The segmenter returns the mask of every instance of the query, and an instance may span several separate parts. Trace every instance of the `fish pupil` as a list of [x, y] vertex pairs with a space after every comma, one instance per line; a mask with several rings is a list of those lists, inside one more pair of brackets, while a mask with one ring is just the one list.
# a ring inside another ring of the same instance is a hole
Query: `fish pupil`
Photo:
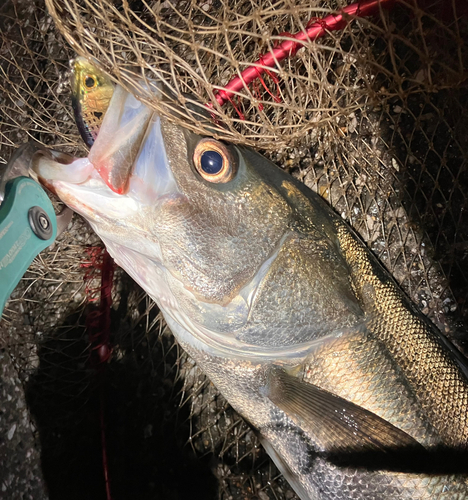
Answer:
[[223, 158], [221, 154], [217, 152], [212, 150], [208, 150], [203, 153], [200, 160], [200, 164], [202, 169], [205, 173], [213, 175], [218, 173], [222, 170], [223, 166]]
[[93, 77], [87, 76], [85, 79], [85, 85], [87, 88], [91, 88], [95, 85], [95, 81]]

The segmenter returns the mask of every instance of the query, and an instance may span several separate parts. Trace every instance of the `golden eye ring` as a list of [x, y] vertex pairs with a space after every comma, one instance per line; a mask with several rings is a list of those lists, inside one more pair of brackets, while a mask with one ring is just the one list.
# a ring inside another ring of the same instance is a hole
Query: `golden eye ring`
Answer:
[[221, 142], [211, 138], [204, 138], [198, 142], [195, 148], [193, 156], [193, 160], [195, 168], [202, 178], [209, 182], [216, 183], [227, 183], [233, 178], [237, 170], [237, 166], [228, 148]]
[[97, 80], [94, 76], [90, 75], [84, 75], [83, 78], [83, 83], [86, 89], [90, 90], [96, 87], [97, 85]]

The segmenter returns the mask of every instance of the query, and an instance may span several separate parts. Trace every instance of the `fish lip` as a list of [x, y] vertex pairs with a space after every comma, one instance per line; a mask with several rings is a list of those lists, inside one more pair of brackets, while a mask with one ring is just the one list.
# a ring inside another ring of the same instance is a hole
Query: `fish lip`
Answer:
[[[81, 201], [78, 193], [74, 192], [75, 186], [85, 191], [94, 191], [99, 190], [99, 195], [121, 200], [122, 196], [116, 193], [106, 184], [93, 164], [85, 158], [75, 158], [57, 151], [51, 150], [41, 155], [37, 154], [30, 169], [31, 175], [43, 186], [49, 191], [55, 195], [71, 209], [92, 220], [98, 217], [102, 219], [111, 219], [111, 217], [107, 217], [105, 207], [102, 211], [97, 204], [92, 207]], [[79, 161], [87, 162], [92, 169], [88, 173], [85, 178], [80, 178], [75, 181], [70, 179], [64, 171], [63, 178], [50, 178], [44, 175], [44, 168], [41, 169], [41, 157], [46, 159], [45, 165], [51, 165], [46, 162], [51, 161], [55, 168], [65, 167]]]
[[[38, 176], [38, 180], [70, 208], [82, 215], [91, 223], [97, 220], [106, 221], [112, 224], [115, 223], [116, 217], [109, 210], [106, 200], [112, 202], [120, 202], [124, 206], [128, 202], [129, 211], [125, 213], [125, 208], [122, 209], [122, 218], [132, 215], [138, 211], [143, 207], [148, 205], [132, 197], [130, 193], [124, 194], [119, 194], [112, 190], [102, 178], [97, 170], [94, 168], [90, 176], [84, 182], [71, 182], [67, 180], [55, 179], [57, 180], [49, 180]], [[156, 195], [152, 200], [151, 207], [155, 207], [166, 202], [170, 202], [174, 196], [181, 196], [177, 193], [170, 192]], [[101, 199], [101, 203], [94, 203], [91, 205], [83, 201], [83, 194], [87, 192]]]

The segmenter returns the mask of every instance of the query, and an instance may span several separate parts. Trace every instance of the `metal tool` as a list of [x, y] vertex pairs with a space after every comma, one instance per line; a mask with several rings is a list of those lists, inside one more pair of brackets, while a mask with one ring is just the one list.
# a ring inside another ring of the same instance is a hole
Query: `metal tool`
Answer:
[[44, 249], [53, 243], [56, 237], [64, 231], [71, 220], [73, 211], [66, 207], [57, 216], [49, 198], [44, 190], [37, 182], [30, 178], [30, 167], [36, 155], [46, 155], [58, 159], [69, 161], [70, 156], [48, 150], [36, 142], [28, 142], [19, 148], [5, 167], [0, 166], [0, 317], [7, 300], [35, 257]]

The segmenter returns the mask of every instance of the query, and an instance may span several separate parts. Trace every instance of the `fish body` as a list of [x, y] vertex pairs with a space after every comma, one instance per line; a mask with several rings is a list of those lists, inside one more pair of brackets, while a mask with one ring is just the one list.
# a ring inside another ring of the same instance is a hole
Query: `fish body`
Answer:
[[[155, 113], [120, 87], [116, 87], [100, 131], [87, 159], [80, 159], [80, 175], [68, 180], [73, 164], [64, 166], [43, 158], [34, 167], [41, 180], [55, 191], [65, 203], [85, 217], [104, 242], [111, 255], [156, 301], [174, 335], [235, 409], [257, 430], [263, 445], [302, 500], [328, 500], [413, 499], [468, 499], [467, 476], [460, 465], [468, 444], [468, 394], [467, 369], [464, 361], [428, 320], [420, 314], [349, 226], [316, 194], [251, 149], [200, 136]], [[197, 112], [209, 121], [209, 114], [200, 107]], [[458, 456], [454, 470], [447, 462]]]

